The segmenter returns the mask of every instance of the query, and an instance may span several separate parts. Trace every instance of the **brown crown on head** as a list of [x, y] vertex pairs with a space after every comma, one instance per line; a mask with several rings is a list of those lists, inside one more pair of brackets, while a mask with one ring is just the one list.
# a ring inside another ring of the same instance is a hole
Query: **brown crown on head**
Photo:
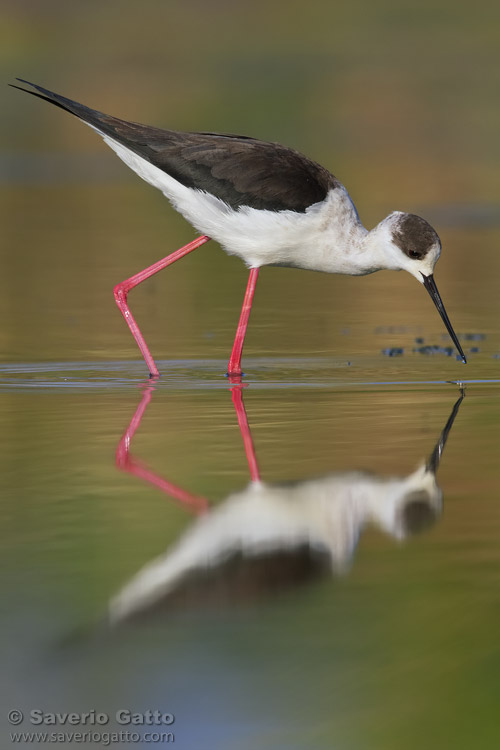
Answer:
[[393, 241], [408, 257], [418, 260], [422, 260], [433, 246], [440, 243], [439, 237], [434, 229], [422, 218], [416, 215], [405, 213], [401, 217], [396, 226], [392, 231], [392, 237]]

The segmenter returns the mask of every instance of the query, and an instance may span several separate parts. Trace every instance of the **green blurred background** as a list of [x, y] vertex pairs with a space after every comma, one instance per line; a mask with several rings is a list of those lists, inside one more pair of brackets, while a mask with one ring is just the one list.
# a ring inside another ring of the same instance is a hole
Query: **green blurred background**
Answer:
[[[189, 241], [195, 233], [159, 193], [131, 173], [90, 129], [59, 110], [6, 86], [0, 87], [0, 318], [1, 628], [4, 705], [56, 711], [163, 708], [177, 713], [176, 744], [184, 748], [369, 749], [498, 747], [500, 483], [498, 463], [500, 316], [499, 99], [500, 7], [490, 2], [387, 2], [370, 0], [245, 3], [236, 1], [42, 2], [4, 0], [0, 12], [0, 67], [5, 85], [19, 75], [110, 114], [162, 127], [243, 133], [286, 143], [324, 164], [345, 184], [368, 228], [395, 208], [422, 214], [437, 228], [444, 246], [435, 276], [455, 330], [485, 336], [478, 343], [462, 338], [470, 362], [466, 367], [446, 356], [427, 357], [411, 352], [416, 336], [431, 344], [446, 345], [442, 323], [424, 290], [407, 274], [381, 273], [358, 279], [268, 268], [260, 276], [245, 351], [249, 385], [245, 397], [264, 480], [282, 482], [365, 468], [379, 475], [406, 475], [428, 455], [449, 414], [458, 390], [442, 381], [489, 379], [490, 383], [469, 386], [438, 473], [444, 496], [444, 511], [433, 529], [401, 546], [375, 530], [364, 533], [350, 572], [248, 610], [174, 616], [141, 630], [96, 636], [93, 625], [104, 617], [109, 600], [129, 578], [189, 529], [191, 518], [154, 489], [115, 469], [113, 452], [141, 397], [137, 387], [145, 368], [112, 298], [113, 285]], [[224, 373], [246, 282], [244, 266], [210, 243], [131, 293], [130, 303], [163, 374], [134, 443], [133, 453], [162, 476], [217, 503], [246, 486], [248, 471]], [[77, 645], [61, 646], [76, 627], [88, 629]], [[408, 386], [358, 387], [357, 383], [403, 380]], [[382, 348], [405, 347], [403, 357], [384, 358]], [[200, 360], [170, 366], [166, 360]]]

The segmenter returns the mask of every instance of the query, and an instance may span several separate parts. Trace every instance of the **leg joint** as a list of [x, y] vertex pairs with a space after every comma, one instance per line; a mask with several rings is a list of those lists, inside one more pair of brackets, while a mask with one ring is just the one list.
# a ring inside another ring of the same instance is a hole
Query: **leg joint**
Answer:
[[130, 290], [126, 282], [121, 282], [114, 287], [113, 292], [114, 297], [116, 304], [120, 307], [126, 303], [129, 290]]

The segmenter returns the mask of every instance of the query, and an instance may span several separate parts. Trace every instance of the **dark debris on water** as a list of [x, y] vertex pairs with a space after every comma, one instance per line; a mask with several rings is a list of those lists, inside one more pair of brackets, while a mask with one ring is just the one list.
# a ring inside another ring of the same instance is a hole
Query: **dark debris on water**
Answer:
[[[431, 344], [424, 344], [424, 338], [420, 336], [415, 338], [415, 343], [419, 345], [411, 350], [415, 353], [426, 355], [443, 355], [448, 357], [452, 357], [456, 354], [454, 346], [446, 346]], [[459, 339], [467, 341], [482, 341], [486, 339], [486, 334], [482, 333], [466, 333], [457, 335]], [[389, 357], [400, 356], [404, 355], [404, 349], [397, 347], [389, 347], [382, 350], [382, 354]], [[473, 354], [481, 352], [478, 346], [473, 346], [469, 348], [469, 353]], [[448, 334], [442, 334], [442, 340], [449, 339]], [[494, 354], [494, 358], [500, 359], [500, 354]], [[457, 361], [462, 359], [460, 355], [456, 355]]]
[[[442, 354], [449, 357], [453, 356], [455, 350], [453, 346], [424, 345], [413, 349], [413, 352], [428, 355]], [[479, 353], [480, 349], [477, 347], [472, 347], [469, 349], [469, 353]], [[461, 356], [459, 354], [457, 358], [461, 360]]]
[[[413, 352], [429, 356], [439, 354], [450, 357], [454, 356], [455, 350], [453, 346], [442, 346], [431, 344], [424, 345], [424, 338], [422, 337], [415, 338], [415, 343], [419, 344], [420, 346], [413, 348]], [[482, 333], [462, 333], [457, 335], [459, 339], [467, 341], [482, 341], [486, 339], [486, 334]], [[469, 353], [475, 354], [480, 352], [479, 347], [474, 346], [469, 348]], [[440, 337], [444, 340], [449, 340], [448, 334], [443, 333]], [[461, 360], [461, 356], [457, 356], [457, 359]]]
[[444, 354], [446, 356], [452, 356], [454, 352], [454, 348], [451, 346], [443, 347], [445, 346], [431, 345], [424, 345], [413, 349], [413, 352], [422, 354], [427, 355]]
[[391, 347], [382, 350], [382, 354], [389, 357], [400, 356], [404, 354], [404, 349], [402, 348]]
[[467, 341], [482, 341], [486, 339], [486, 334], [482, 333], [466, 333], [463, 338]]
[[[472, 332], [468, 333], [457, 333], [459, 340], [466, 341], [484, 341], [488, 336], [484, 333], [479, 333]], [[442, 333], [441, 336], [442, 340], [446, 340], [449, 339], [449, 335], [446, 333]]]

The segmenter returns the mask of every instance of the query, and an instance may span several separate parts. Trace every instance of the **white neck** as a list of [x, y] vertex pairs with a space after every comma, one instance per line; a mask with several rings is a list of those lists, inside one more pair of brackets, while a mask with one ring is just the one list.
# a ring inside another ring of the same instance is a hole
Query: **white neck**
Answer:
[[299, 243], [295, 262], [290, 265], [331, 273], [354, 275], [365, 275], [387, 267], [387, 260], [376, 228], [370, 232], [361, 223], [356, 209], [347, 191], [341, 187], [331, 192], [323, 204], [314, 207], [307, 212], [304, 219], [304, 226], [307, 222], [307, 235], [298, 235]]

